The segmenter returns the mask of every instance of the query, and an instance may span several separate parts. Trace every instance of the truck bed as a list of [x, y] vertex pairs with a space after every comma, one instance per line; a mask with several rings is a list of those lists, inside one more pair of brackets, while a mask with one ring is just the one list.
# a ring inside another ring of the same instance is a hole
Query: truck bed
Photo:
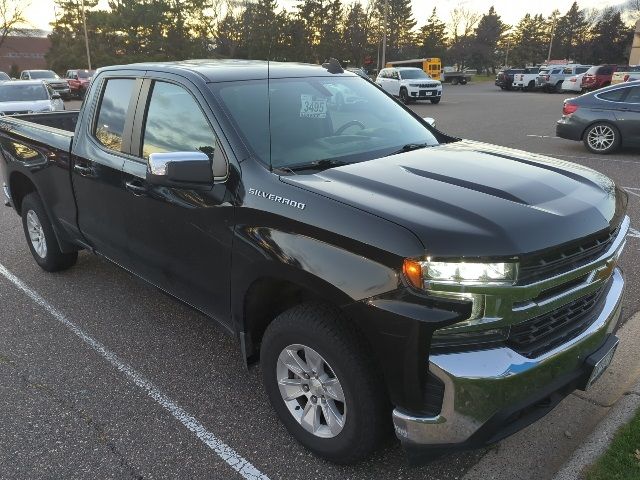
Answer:
[[13, 116], [12, 118], [24, 121], [71, 132], [74, 132], [79, 115], [79, 110], [71, 110], [69, 111], [63, 111], [39, 113], [27, 114]]

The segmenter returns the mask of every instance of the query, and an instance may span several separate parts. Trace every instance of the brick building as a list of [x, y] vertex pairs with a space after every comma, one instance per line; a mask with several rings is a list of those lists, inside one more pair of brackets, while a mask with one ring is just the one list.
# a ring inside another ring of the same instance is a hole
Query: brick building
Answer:
[[47, 67], [45, 56], [52, 44], [47, 36], [48, 32], [40, 30], [29, 30], [19, 35], [11, 35], [6, 38], [2, 46], [0, 46], [0, 70], [9, 73], [11, 69], [12, 65], [16, 65], [18, 70], [33, 69], [46, 69]]

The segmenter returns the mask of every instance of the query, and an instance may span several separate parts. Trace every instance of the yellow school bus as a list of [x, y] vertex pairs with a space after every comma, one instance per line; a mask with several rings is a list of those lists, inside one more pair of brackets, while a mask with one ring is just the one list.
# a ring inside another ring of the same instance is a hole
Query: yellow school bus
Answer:
[[415, 67], [420, 68], [433, 79], [440, 80], [441, 78], [442, 63], [440, 58], [433, 57], [431, 58], [416, 59], [408, 60], [387, 62], [385, 66], [386, 68], [397, 67]]

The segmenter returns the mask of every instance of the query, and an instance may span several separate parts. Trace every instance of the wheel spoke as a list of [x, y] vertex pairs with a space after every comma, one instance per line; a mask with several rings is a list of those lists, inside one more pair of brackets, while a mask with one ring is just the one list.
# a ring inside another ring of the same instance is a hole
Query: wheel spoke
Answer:
[[325, 388], [326, 395], [337, 401], [344, 402], [344, 394], [340, 383], [337, 378], [332, 378], [323, 383], [323, 385]]
[[344, 425], [344, 420], [342, 416], [337, 409], [334, 402], [331, 400], [321, 404], [323, 414], [329, 428], [332, 434], [337, 435], [342, 429]]
[[287, 349], [281, 353], [280, 358], [283, 363], [296, 375], [301, 376], [305, 373], [309, 371], [307, 364], [299, 357], [297, 351], [291, 349]]
[[295, 379], [289, 379], [288, 378], [279, 380], [279, 384], [281, 392], [285, 401], [293, 400], [302, 396], [305, 394], [302, 387], [302, 380], [294, 378]]
[[317, 405], [318, 404], [314, 404], [310, 401], [308, 401], [304, 409], [302, 416], [300, 420], [301, 425], [308, 431], [312, 433], [316, 432], [320, 426], [320, 411]]
[[322, 357], [315, 352], [314, 350], [309, 348], [304, 348], [306, 363], [310, 369], [320, 375], [323, 371], [323, 365], [324, 363]]

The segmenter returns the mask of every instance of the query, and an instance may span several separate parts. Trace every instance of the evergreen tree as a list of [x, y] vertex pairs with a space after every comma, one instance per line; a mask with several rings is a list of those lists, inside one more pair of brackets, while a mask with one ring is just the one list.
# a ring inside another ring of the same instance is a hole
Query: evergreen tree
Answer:
[[371, 26], [369, 17], [359, 1], [348, 7], [345, 18], [343, 34], [344, 41], [345, 59], [349, 61], [349, 64], [360, 67], [364, 65], [364, 61], [368, 50], [372, 49], [368, 39]]
[[589, 23], [586, 16], [586, 12], [580, 9], [577, 2], [574, 2], [567, 13], [558, 19], [555, 30], [554, 41], [554, 45], [552, 53], [552, 57], [558, 59], [566, 59], [578, 62], [585, 52], [589, 31]]
[[420, 31], [417, 38], [420, 48], [420, 57], [437, 57], [442, 59], [446, 56], [447, 48], [447, 28], [445, 23], [438, 18], [436, 7], [434, 7], [430, 16], [425, 25], [421, 27]]
[[[415, 43], [415, 35], [413, 31], [416, 24], [413, 14], [411, 0], [388, 0], [387, 31], [387, 51], [386, 58], [389, 60], [397, 60], [406, 59], [416, 54]], [[378, 19], [382, 27], [384, 16], [384, 0], [376, 0], [375, 8]]]
[[599, 18], [590, 31], [591, 36], [587, 50], [588, 52], [586, 60], [590, 63], [596, 64], [607, 63], [616, 63], [623, 64], [628, 63], [630, 47], [634, 33], [634, 29], [626, 25], [619, 10], [610, 7], [603, 10]]
[[508, 26], [502, 22], [500, 16], [496, 13], [495, 8], [491, 6], [488, 13], [482, 16], [475, 31], [475, 39], [473, 51], [473, 59], [475, 67], [478, 72], [485, 70], [489, 73], [489, 69], [495, 70], [495, 66], [499, 63], [498, 57], [499, 55], [498, 46], [504, 34], [508, 30]]
[[518, 66], [535, 65], [541, 64], [546, 60], [549, 38], [550, 29], [547, 21], [539, 14], [533, 16], [527, 13], [520, 21], [516, 27], [514, 32], [510, 39], [510, 44], [509, 61], [510, 65]]

